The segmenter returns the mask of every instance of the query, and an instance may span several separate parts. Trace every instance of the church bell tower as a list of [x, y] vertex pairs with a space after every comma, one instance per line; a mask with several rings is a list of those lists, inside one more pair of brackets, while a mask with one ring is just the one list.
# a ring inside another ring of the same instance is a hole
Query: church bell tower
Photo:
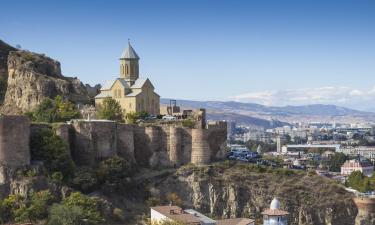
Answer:
[[131, 86], [139, 77], [139, 57], [131, 45], [128, 41], [128, 46], [123, 52], [120, 58], [120, 78], [121, 78], [125, 79]]

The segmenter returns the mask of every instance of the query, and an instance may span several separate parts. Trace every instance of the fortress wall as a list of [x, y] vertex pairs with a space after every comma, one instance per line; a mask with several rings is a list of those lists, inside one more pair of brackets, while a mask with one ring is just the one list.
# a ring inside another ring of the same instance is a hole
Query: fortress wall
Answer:
[[192, 140], [191, 163], [198, 165], [202, 165], [210, 163], [211, 155], [210, 148], [207, 140], [208, 136], [208, 131], [204, 129], [192, 129], [192, 134], [191, 132]]
[[25, 116], [0, 116], [0, 165], [8, 167], [19, 167], [30, 164], [30, 150], [29, 146], [30, 130], [30, 125], [29, 118]]
[[152, 155], [152, 152], [150, 148], [150, 140], [148, 136], [146, 134], [145, 127], [134, 126], [134, 150], [135, 148], [134, 156], [137, 163], [142, 166], [149, 166], [149, 161]]
[[121, 124], [117, 124], [117, 155], [128, 159], [132, 162], [135, 162], [134, 151], [134, 127], [133, 125]]
[[92, 121], [76, 120], [72, 122], [75, 131], [73, 141], [73, 149], [72, 153], [73, 157], [78, 164], [85, 165], [93, 165], [96, 161], [115, 156], [117, 155], [117, 128], [116, 130], [117, 123], [112, 121]]
[[191, 163], [192, 144], [192, 129], [185, 128], [181, 128], [180, 133], [181, 131], [181, 158], [182, 164], [186, 164]]
[[225, 158], [227, 153], [227, 132], [226, 123], [225, 126], [223, 124], [219, 124], [215, 126], [208, 126], [207, 132], [208, 131], [207, 139], [211, 153], [211, 161], [214, 161], [221, 160]]
[[176, 166], [179, 166], [182, 162], [182, 153], [181, 149], [182, 141], [181, 134], [181, 130], [180, 128], [172, 127], [171, 125], [169, 132], [170, 136], [169, 141], [169, 158], [172, 164]]

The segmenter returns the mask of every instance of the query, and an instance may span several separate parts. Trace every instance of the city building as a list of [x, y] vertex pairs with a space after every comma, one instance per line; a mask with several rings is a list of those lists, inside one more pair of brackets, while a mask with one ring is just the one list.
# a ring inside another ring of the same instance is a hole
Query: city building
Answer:
[[246, 218], [242, 218], [224, 219], [216, 221], [206, 216], [195, 210], [191, 209], [184, 210], [177, 206], [159, 206], [155, 207], [151, 207], [151, 224], [157, 224], [163, 222], [180, 222], [189, 225], [248, 225], [255, 225], [255, 221], [251, 219]]
[[262, 212], [263, 218], [263, 225], [286, 225], [288, 224], [287, 220], [287, 216], [290, 214], [288, 212], [280, 209], [280, 202], [275, 198], [271, 201], [270, 208], [265, 210], [266, 211]]
[[154, 91], [154, 87], [149, 79], [145, 79], [139, 78], [139, 57], [129, 42], [128, 47], [125, 49], [120, 58], [120, 77], [114, 80], [109, 81], [100, 89], [100, 93], [95, 98], [95, 104], [98, 105], [102, 104], [103, 100], [109, 97], [115, 99], [121, 106], [125, 114], [133, 112], [146, 112], [152, 115], [159, 115], [160, 111], [160, 96]]
[[357, 160], [348, 160], [342, 165], [341, 170], [341, 175], [348, 176], [353, 172], [355, 171], [359, 171], [366, 176], [370, 177], [371, 176], [372, 176], [374, 170], [374, 166], [370, 163]]

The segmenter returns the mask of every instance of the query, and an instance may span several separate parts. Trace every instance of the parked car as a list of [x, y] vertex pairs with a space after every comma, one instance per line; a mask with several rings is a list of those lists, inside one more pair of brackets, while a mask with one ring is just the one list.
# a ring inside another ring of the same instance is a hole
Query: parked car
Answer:
[[166, 115], [162, 117], [163, 120], [170, 121], [176, 121], [176, 117], [170, 115]]

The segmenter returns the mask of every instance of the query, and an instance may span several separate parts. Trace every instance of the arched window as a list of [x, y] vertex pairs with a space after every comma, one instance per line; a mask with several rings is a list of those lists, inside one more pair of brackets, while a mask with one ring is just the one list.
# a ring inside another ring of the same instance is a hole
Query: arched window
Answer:
[[125, 65], [125, 73], [128, 74], [129, 74], [128, 65]]

